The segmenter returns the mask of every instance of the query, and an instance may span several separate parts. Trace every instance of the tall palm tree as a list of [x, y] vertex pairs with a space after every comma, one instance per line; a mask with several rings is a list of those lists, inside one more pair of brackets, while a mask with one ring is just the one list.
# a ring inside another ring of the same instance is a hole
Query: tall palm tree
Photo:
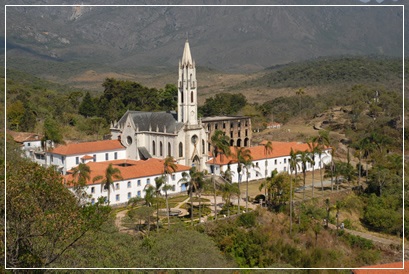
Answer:
[[326, 145], [329, 145], [330, 141], [329, 140], [329, 132], [324, 130], [320, 130], [319, 133], [319, 135], [313, 138], [312, 141], [318, 144], [317, 149], [318, 154], [319, 158], [320, 177], [321, 183], [321, 191], [324, 191], [323, 183], [322, 168], [323, 168], [322, 163], [322, 153], [325, 148]]
[[[297, 156], [297, 153], [294, 152], [292, 148], [291, 147], [290, 154], [289, 167], [291, 175], [294, 171], [294, 184], [297, 176], [297, 172], [299, 164], [299, 160]], [[292, 216], [293, 208], [292, 210], [293, 203], [293, 199], [292, 180], [290, 183], [290, 235], [292, 231]]]
[[[195, 167], [192, 167], [189, 171], [189, 173], [185, 172], [182, 173], [182, 177], [180, 180], [181, 182], [188, 183], [189, 185], [188, 191], [190, 199], [191, 213], [191, 225], [193, 225], [193, 192], [197, 193], [200, 188], [203, 187], [204, 183], [204, 176], [203, 172], [197, 171]], [[200, 210], [200, 205], [201, 199], [199, 199], [199, 212]], [[201, 216], [199, 216], [199, 221], [200, 223]]]
[[299, 158], [300, 164], [301, 162], [301, 167], [303, 175], [303, 202], [305, 199], [305, 190], [306, 178], [307, 164], [312, 162], [311, 161], [311, 160], [308, 150], [304, 151], [300, 151], [297, 153]]
[[73, 171], [72, 175], [74, 180], [73, 183], [74, 187], [73, 188], [75, 193], [78, 198], [78, 202], [81, 203], [85, 199], [87, 199], [87, 195], [85, 191], [83, 190], [85, 185], [88, 180], [90, 180], [90, 173], [91, 171], [89, 166], [85, 164], [81, 163], [78, 166], [73, 168], [72, 171]]
[[265, 196], [265, 198], [268, 203], [271, 202], [271, 184], [275, 176], [278, 174], [277, 169], [276, 169], [272, 171], [270, 176], [268, 177], [260, 184], [259, 188], [260, 192], [262, 188], [264, 188]]
[[93, 178], [94, 183], [95, 182], [101, 180], [101, 184], [103, 188], [108, 190], [108, 204], [110, 204], [110, 189], [114, 182], [114, 180], [119, 180], [123, 179], [121, 175], [121, 171], [117, 168], [114, 168], [112, 164], [111, 165], [110, 163], [105, 172], [105, 176], [97, 176]]
[[173, 186], [169, 185], [170, 184], [166, 184], [162, 187], [162, 191], [164, 191], [165, 195], [166, 207], [167, 213], [168, 229], [169, 231], [170, 227], [170, 212], [168, 200], [168, 191], [173, 189]]
[[[272, 153], [273, 149], [272, 143], [271, 141], [267, 141], [267, 142], [264, 146], [264, 153], [267, 160], [267, 155], [271, 153]], [[268, 167], [266, 163], [265, 165], [265, 172], [264, 177], [267, 177]]]
[[164, 176], [159, 176], [161, 177], [156, 177], [154, 181], [155, 181], [155, 186], [151, 186], [153, 187], [153, 192], [156, 199], [157, 221], [157, 231], [159, 231], [159, 197], [161, 196], [161, 192], [163, 188], [165, 185], [165, 180]]
[[177, 166], [173, 157], [171, 156], [169, 156], [165, 158], [164, 163], [164, 168], [165, 184], [162, 189], [165, 193], [166, 205], [167, 214], [168, 226], [168, 231], [170, 227], [170, 212], [168, 200], [168, 195], [167, 193], [168, 191], [173, 189], [173, 187], [167, 183], [169, 183], [169, 177], [177, 170]]
[[213, 172], [212, 177], [214, 193], [214, 208], [215, 218], [217, 221], [217, 211], [216, 192], [217, 192], [215, 179], [214, 176], [215, 162], [218, 155], [220, 155], [220, 159], [222, 159], [222, 155], [229, 156], [230, 156], [231, 152], [230, 151], [230, 141], [228, 136], [226, 136], [224, 132], [220, 130], [216, 130], [212, 136], [211, 137], [211, 144], [213, 148], [212, 150], [213, 162]]
[[238, 165], [237, 170], [239, 177], [244, 167], [246, 171], [246, 212], [248, 212], [248, 184], [249, 174], [249, 169], [252, 165], [252, 160], [251, 151], [247, 148], [239, 147], [241, 148], [235, 147], [235, 152], [234, 157]]
[[[152, 203], [154, 202], [155, 194], [155, 187], [149, 184], [150, 185], [146, 185], [144, 189], [145, 193], [145, 195], [144, 197], [145, 203], [148, 207], [152, 207]], [[151, 220], [150, 222], [150, 217], [149, 215], [148, 222], [148, 231], [149, 233], [150, 229]], [[152, 211], [154, 210], [153, 208]]]
[[230, 216], [230, 201], [232, 196], [235, 195], [239, 195], [240, 192], [238, 183], [231, 183], [227, 181], [221, 186], [222, 197], [224, 201], [225, 200], [227, 207], [227, 216]]
[[308, 143], [307, 142], [310, 152], [310, 162], [312, 166], [312, 198], [314, 198], [314, 181], [315, 163], [315, 155], [319, 153], [320, 149], [319, 150], [318, 144], [312, 141]]

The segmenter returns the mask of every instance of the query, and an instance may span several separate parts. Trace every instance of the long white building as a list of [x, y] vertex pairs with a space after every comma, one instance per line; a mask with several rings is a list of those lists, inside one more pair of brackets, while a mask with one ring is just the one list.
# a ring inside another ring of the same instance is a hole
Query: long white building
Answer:
[[[252, 157], [252, 165], [248, 168], [249, 173], [247, 178], [246, 168], [243, 167], [241, 173], [237, 172], [238, 163], [234, 156], [236, 153], [236, 148], [231, 147], [231, 156], [219, 155], [215, 159], [211, 158], [207, 163], [208, 171], [219, 176], [229, 168], [233, 172], [232, 181], [235, 182], [243, 182], [247, 180], [253, 180], [262, 179], [270, 176], [273, 170], [277, 170], [277, 172], [286, 172], [290, 173], [289, 160], [290, 162], [290, 152], [292, 148], [294, 152], [301, 151], [309, 151], [308, 144], [295, 142], [271, 142], [273, 150], [268, 152], [263, 145], [246, 148], [244, 149], [249, 149]], [[318, 154], [314, 154], [315, 163], [314, 168], [309, 162], [307, 165], [307, 171], [317, 170], [318, 169], [323, 168], [324, 164], [328, 164], [331, 160], [330, 148], [323, 150], [320, 158]], [[302, 172], [301, 164], [299, 164], [297, 172]]]
[[[105, 197], [108, 201], [108, 190], [104, 188], [102, 183], [103, 179], [94, 182], [93, 178], [100, 176], [104, 178], [106, 170], [111, 163], [114, 168], [120, 169], [122, 179], [115, 180], [111, 186], [109, 199], [111, 205], [126, 204], [131, 197], [145, 197], [145, 191], [148, 185], [155, 185], [155, 178], [162, 176], [164, 172], [164, 160], [152, 158], [147, 160], [141, 160], [137, 161], [124, 159], [100, 162], [90, 162], [86, 164], [90, 167], [90, 179], [86, 182], [85, 191], [89, 197], [91, 203], [96, 202], [99, 197]], [[184, 171], [188, 171], [191, 167], [180, 165], [176, 165], [176, 170], [172, 175], [168, 175], [167, 184], [173, 187], [167, 194], [179, 193], [187, 190], [187, 184], [179, 182]], [[76, 180], [73, 176], [71, 172], [64, 177], [65, 183], [73, 190], [71, 182]]]

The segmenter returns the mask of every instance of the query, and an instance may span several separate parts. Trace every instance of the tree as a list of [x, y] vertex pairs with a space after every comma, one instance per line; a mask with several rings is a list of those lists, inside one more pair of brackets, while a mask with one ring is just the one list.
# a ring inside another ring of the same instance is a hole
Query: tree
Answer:
[[[238, 167], [237, 166], [237, 171], [239, 175], [239, 178], [244, 167], [246, 171], [246, 212], [248, 212], [248, 188], [249, 168], [250, 168], [252, 164], [252, 160], [251, 151], [247, 148], [239, 147], [241, 148], [235, 147], [235, 153], [233, 157], [237, 161]], [[239, 181], [241, 181], [240, 178]]]
[[[197, 192], [199, 189], [203, 187], [204, 181], [204, 175], [201, 171], [197, 171], [195, 167], [192, 167], [189, 171], [189, 173], [185, 172], [182, 173], [182, 179], [179, 181], [190, 184], [189, 185], [188, 192], [189, 193], [191, 210], [191, 225], [193, 225], [193, 192]], [[200, 213], [200, 203], [201, 199], [199, 197], [199, 211]], [[201, 217], [199, 212], [199, 222], [200, 222]]]
[[81, 163], [76, 167], [72, 168], [73, 172], [72, 174], [74, 181], [72, 182], [74, 185], [74, 191], [78, 197], [78, 201], [81, 202], [86, 198], [88, 198], [88, 194], [87, 196], [86, 193], [83, 189], [86, 184], [87, 181], [90, 180], [90, 173], [91, 171], [89, 166], [85, 164]]
[[109, 165], [105, 171], [105, 176], [100, 175], [93, 178], [93, 182], [101, 181], [101, 186], [108, 191], [108, 195], [107, 200], [108, 204], [110, 204], [110, 189], [114, 182], [114, 180], [119, 180], [123, 179], [120, 171], [118, 168], [114, 168], [112, 164], [109, 164]]
[[[225, 133], [220, 130], [216, 130], [212, 136], [210, 141], [213, 148], [212, 152], [213, 160], [213, 169], [216, 169], [215, 168], [215, 162], [218, 155], [222, 158], [222, 155], [228, 156], [231, 154], [230, 150], [229, 137], [224, 134]], [[214, 170], [213, 170], [212, 179], [214, 191], [214, 206], [215, 218], [217, 221], [217, 209], [216, 194], [216, 190], [217, 192], [216, 186]]]
[[303, 202], [305, 199], [305, 190], [306, 178], [307, 164], [310, 163], [311, 163], [311, 159], [309, 155], [309, 153], [306, 149], [306, 151], [299, 151], [297, 152], [299, 159], [300, 164], [301, 162], [301, 167], [303, 175]]
[[164, 171], [165, 181], [165, 186], [163, 186], [163, 191], [165, 192], [166, 206], [167, 213], [168, 227], [169, 230], [170, 226], [170, 211], [168, 202], [168, 198], [167, 191], [171, 190], [174, 188], [168, 184], [166, 184], [167, 181], [168, 183], [169, 176], [170, 176], [177, 170], [177, 166], [173, 157], [171, 156], [169, 156], [165, 158], [164, 163]]
[[318, 144], [317, 149], [319, 157], [320, 178], [321, 182], [321, 190], [324, 191], [323, 183], [322, 168], [322, 152], [325, 148], [325, 146], [329, 146], [330, 143], [329, 138], [329, 132], [324, 130], [320, 130], [319, 133], [319, 135], [313, 138], [312, 141]]
[[79, 104], [79, 109], [78, 113], [86, 117], [91, 117], [95, 115], [96, 115], [96, 108], [94, 104], [94, 102], [89, 92], [87, 92], [84, 97], [80, 105]]
[[227, 216], [230, 216], [230, 209], [231, 197], [235, 195], [239, 197], [240, 191], [238, 183], [231, 183], [226, 181], [221, 187], [222, 197], [225, 202], [226, 202], [227, 210]]
[[264, 187], [265, 192], [265, 196], [268, 203], [270, 203], [272, 199], [271, 190], [272, 186], [272, 182], [274, 178], [278, 173], [276, 169], [272, 171], [270, 176], [268, 177], [260, 184], [259, 188], [260, 192]]
[[270, 180], [269, 191], [269, 196], [272, 196], [271, 200], [275, 206], [279, 206], [285, 204], [285, 202], [289, 199], [292, 194], [290, 188], [291, 180], [292, 180], [291, 176], [287, 173], [283, 172], [279, 173], [273, 174]]
[[[267, 141], [265, 145], [264, 146], [264, 153], [267, 159], [267, 155], [272, 153], [273, 149], [272, 143], [271, 141]], [[265, 166], [265, 172], [264, 176], [266, 177], [267, 176], [268, 168], [267, 163]]]
[[310, 162], [312, 166], [312, 198], [314, 198], [314, 182], [315, 164], [316, 164], [315, 159], [315, 155], [319, 153], [320, 152], [320, 148], [319, 148], [318, 144], [312, 141], [308, 143], [308, 145], [310, 152]]
[[301, 111], [302, 107], [301, 103], [302, 101], [302, 97], [305, 93], [303, 88], [299, 88], [296, 92], [296, 94], [299, 98], [299, 108]]
[[45, 169], [35, 163], [27, 162], [22, 162], [17, 166], [7, 165], [7, 197], [6, 201], [7, 209], [7, 256], [6, 260], [7, 266], [11, 268], [32, 267], [47, 267], [63, 255], [90, 231], [95, 231], [107, 220], [110, 210], [110, 206], [104, 206], [101, 199], [93, 205], [89, 203], [82, 205], [78, 204], [76, 198], [61, 182], [61, 175], [52, 168]]
[[50, 118], [46, 118], [44, 122], [44, 134], [43, 141], [51, 140], [52, 141], [55, 143], [63, 143], [62, 131], [59, 125], [54, 119]]
[[[294, 152], [292, 148], [291, 147], [290, 153], [290, 157], [289, 164], [291, 175], [294, 171], [294, 183], [295, 183], [297, 175], [298, 166], [299, 164], [299, 160], [297, 156], [297, 153]], [[290, 183], [290, 235], [292, 232], [292, 216], [293, 208], [292, 210], [293, 204], [293, 199], [292, 180]]]

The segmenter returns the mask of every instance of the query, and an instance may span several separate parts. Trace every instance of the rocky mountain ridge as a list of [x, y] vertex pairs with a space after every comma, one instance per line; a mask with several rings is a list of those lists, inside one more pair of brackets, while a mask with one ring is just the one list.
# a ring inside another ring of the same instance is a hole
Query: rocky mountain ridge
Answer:
[[[57, 61], [74, 62], [79, 60], [92, 63], [108, 64], [114, 66], [129, 69], [140, 67], [165, 67], [174, 66], [180, 57], [184, 41], [188, 35], [194, 59], [202, 66], [228, 71], [250, 71], [259, 70], [273, 65], [331, 55], [358, 55], [377, 54], [391, 56], [398, 56], [402, 54], [403, 8], [389, 6], [369, 7], [354, 6], [350, 7], [333, 6], [323, 7], [286, 7], [274, 6], [270, 7], [240, 6], [132, 6], [111, 6], [107, 7], [95, 6], [20, 6], [7, 8], [7, 56], [11, 58], [22, 56], [33, 58], [49, 58]], [[184, 0], [176, 4], [186, 4]], [[223, 4], [227, 1], [216, 1]], [[42, 4], [50, 2], [43, 0]], [[274, 1], [280, 4], [284, 1]]]

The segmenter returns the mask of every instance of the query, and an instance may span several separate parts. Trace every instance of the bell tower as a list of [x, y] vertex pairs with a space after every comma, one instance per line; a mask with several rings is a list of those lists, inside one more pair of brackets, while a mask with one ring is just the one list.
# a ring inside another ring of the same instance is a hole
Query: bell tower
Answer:
[[191, 56], [190, 48], [188, 40], [186, 40], [183, 53], [182, 59], [179, 63], [179, 69], [178, 92], [178, 122], [182, 122], [187, 125], [198, 125], [197, 112], [197, 87], [196, 76], [195, 63]]

